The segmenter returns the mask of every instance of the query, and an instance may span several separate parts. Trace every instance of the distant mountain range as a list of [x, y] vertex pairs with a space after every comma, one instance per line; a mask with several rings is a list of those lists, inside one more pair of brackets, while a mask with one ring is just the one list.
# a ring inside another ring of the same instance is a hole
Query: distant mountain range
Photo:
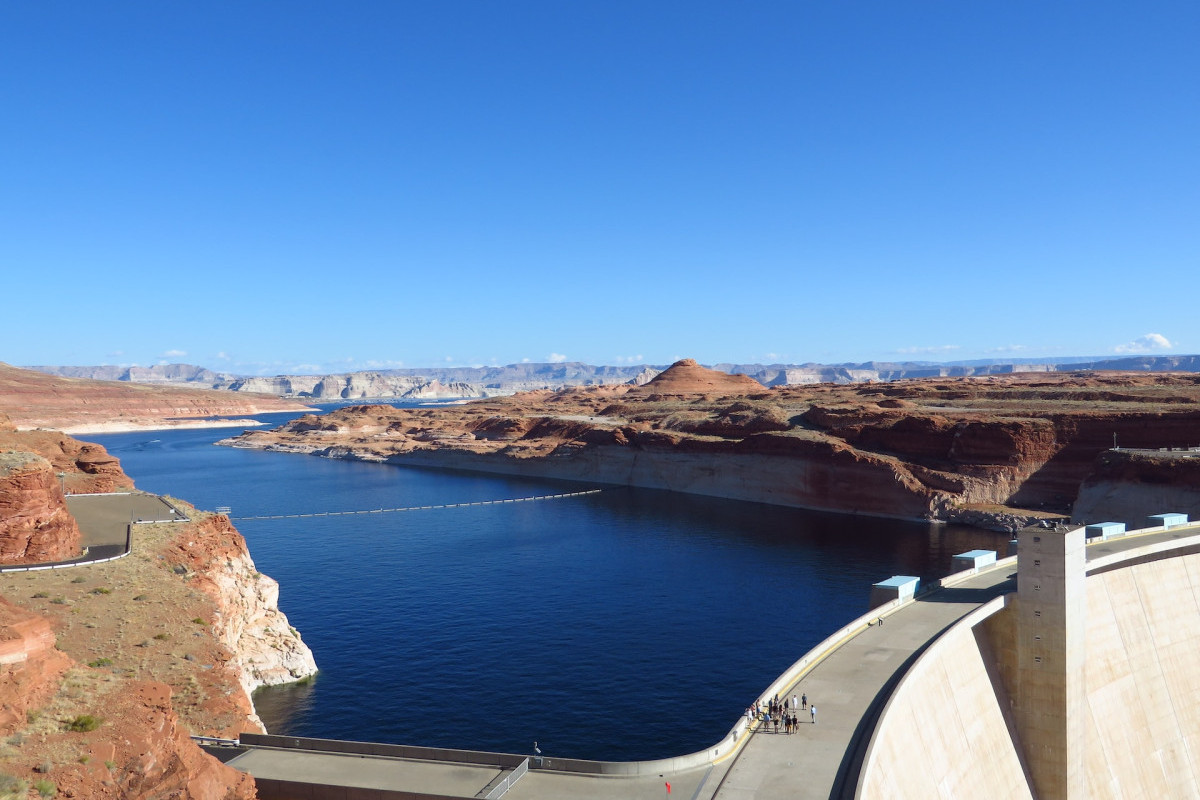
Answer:
[[[528, 363], [483, 367], [438, 367], [351, 372], [319, 375], [240, 376], [182, 363], [147, 367], [92, 366], [32, 366], [27, 368], [53, 375], [160, 385], [166, 384], [231, 391], [254, 392], [327, 401], [377, 399], [438, 400], [506, 395], [521, 391], [616, 383], [646, 383], [669, 365], [601, 366], [568, 361], [564, 363]], [[1084, 358], [984, 360], [949, 362], [868, 362], [857, 364], [716, 364], [711, 367], [732, 374], [745, 374], [767, 387], [796, 384], [831, 383], [842, 384], [912, 378], [946, 377], [1033, 372], [1093, 371], [1200, 372], [1200, 355], [1134, 356], [1112, 359]]]

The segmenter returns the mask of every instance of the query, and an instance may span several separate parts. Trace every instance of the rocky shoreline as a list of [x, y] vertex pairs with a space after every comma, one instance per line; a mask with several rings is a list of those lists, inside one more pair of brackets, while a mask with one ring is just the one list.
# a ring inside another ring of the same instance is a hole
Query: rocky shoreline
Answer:
[[[227, 737], [264, 729], [253, 707], [252, 694], [257, 687], [301, 680], [316, 673], [313, 655], [278, 607], [278, 583], [257, 571], [243, 539], [226, 517], [200, 512], [174, 500], [189, 520], [134, 525], [132, 554], [118, 560], [67, 569], [0, 574], [0, 737], [0, 754], [7, 774], [27, 786], [36, 780], [52, 782], [61, 796], [97, 798], [254, 798], [254, 778], [224, 766], [201, 750], [190, 734]], [[79, 493], [128, 489], [132, 484], [104, 449], [49, 431], [18, 432], [0, 415], [0, 448], [7, 450], [0, 468], [0, 549], [9, 564], [36, 562], [46, 554], [39, 535], [54, 521], [69, 522], [76, 535], [60, 537], [71, 554], [79, 550], [78, 530], [66, 507], [63, 485]]]
[[1097, 458], [1118, 434], [1122, 441], [1148, 448], [1187, 441], [1200, 423], [1200, 378], [1189, 375], [1019, 375], [908, 381], [876, 386], [821, 386], [765, 388], [747, 377], [716, 372], [684, 359], [642, 386], [606, 386], [531, 393], [440, 408], [399, 409], [388, 406], [349, 406], [322, 416], [306, 415], [274, 430], [249, 431], [220, 444], [274, 451], [636, 486], [830, 511], [965, 523], [1009, 531], [1026, 523], [1067, 517]]

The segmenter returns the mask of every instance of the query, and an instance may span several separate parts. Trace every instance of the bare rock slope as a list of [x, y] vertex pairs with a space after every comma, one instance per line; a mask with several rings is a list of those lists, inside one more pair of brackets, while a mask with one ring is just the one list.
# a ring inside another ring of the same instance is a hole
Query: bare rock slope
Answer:
[[975, 378], [908, 380], [885, 384], [788, 386], [769, 389], [744, 376], [709, 370], [685, 359], [643, 385], [604, 386], [529, 393], [435, 409], [397, 409], [385, 406], [354, 406], [323, 416], [308, 415], [273, 431], [252, 431], [224, 443], [272, 450], [556, 477], [658, 488], [811, 508], [912, 517], [946, 518], [1009, 515], [1013, 508], [1067, 514], [1096, 457], [1118, 436], [1123, 446], [1178, 446], [1200, 438], [1200, 377], [1188, 374], [1081, 373], [1000, 375]]

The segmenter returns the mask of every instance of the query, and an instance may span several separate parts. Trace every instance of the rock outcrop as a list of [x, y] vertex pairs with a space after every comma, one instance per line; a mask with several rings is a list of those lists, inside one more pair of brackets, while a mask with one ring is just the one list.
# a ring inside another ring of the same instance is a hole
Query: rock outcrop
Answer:
[[634, 485], [819, 509], [912, 517], [971, 520], [1010, 527], [1020, 520], [1067, 514], [1097, 454], [1111, 446], [1115, 433], [1123, 446], [1158, 447], [1190, 443], [1200, 429], [1200, 379], [1193, 375], [1113, 374], [1046, 375], [1031, 373], [975, 378], [922, 380], [860, 386], [812, 385], [766, 389], [747, 377], [709, 370], [685, 359], [644, 384], [561, 389], [431, 409], [353, 406], [322, 416], [305, 416], [277, 430], [249, 432], [224, 444], [290, 452]]
[[1171, 450], [1106, 450], [1095, 461], [1091, 472], [1083, 482], [1072, 510], [1072, 518], [1078, 522], [1097, 522], [1106, 521], [1125, 522], [1129, 528], [1145, 527], [1147, 516], [1163, 513], [1185, 513], [1193, 520], [1200, 519], [1200, 448], [1182, 449]]
[[59, 479], [50, 462], [36, 454], [23, 452], [0, 453], [0, 565], [36, 563], [64, 560], [80, 555], [81, 535], [75, 520], [67, 510]]
[[7, 736], [27, 724], [29, 712], [44, 705], [57, 690], [62, 676], [73, 662], [67, 655], [55, 648], [55, 637], [48, 619], [30, 612], [0, 598], [0, 736]]
[[189, 527], [186, 536], [175, 539], [161, 554], [171, 563], [182, 566], [195, 575], [194, 585], [214, 600], [213, 634], [232, 654], [231, 664], [248, 699], [258, 687], [294, 682], [313, 675], [318, 671], [313, 654], [278, 607], [279, 586], [277, 582], [257, 571], [242, 537], [225, 516], [207, 516]]
[[[311, 653], [277, 607], [278, 584], [256, 571], [243, 540], [225, 517], [205, 515], [183, 506], [193, 521], [135, 525], [132, 556], [103, 564], [6, 576], [0, 585], [0, 736], [9, 737], [0, 747], [5, 773], [28, 783], [47, 779], [62, 797], [219, 800], [255, 797], [254, 780], [206, 755], [190, 738], [191, 733], [229, 737], [263, 727], [252, 709], [251, 694], [258, 686], [298, 680], [317, 671]], [[0, 418], [0, 552], [4, 560], [41, 561], [77, 554], [80, 531], [65, 506], [62, 484], [81, 491], [132, 485], [117, 461], [100, 448], [52, 431], [17, 432]]]

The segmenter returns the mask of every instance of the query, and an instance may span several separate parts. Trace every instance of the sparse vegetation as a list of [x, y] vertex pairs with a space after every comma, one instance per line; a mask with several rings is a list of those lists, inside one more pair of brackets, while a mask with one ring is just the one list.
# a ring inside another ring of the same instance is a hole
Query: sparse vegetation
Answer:
[[5, 774], [0, 774], [0, 800], [17, 800], [26, 796], [28, 789], [27, 783], [23, 780], [11, 775]]
[[98, 728], [102, 721], [92, 715], [78, 715], [67, 724], [67, 730], [75, 732], [89, 732]]
[[54, 604], [61, 605], [67, 604], [65, 598], [61, 596], [58, 596], [53, 598], [50, 602]]
[[196, 617], [191, 621], [195, 624], [199, 625], [204, 626], [208, 625], [207, 621], [200, 617]]
[[48, 598], [49, 596], [48, 592], [42, 591], [38, 591], [31, 596], [36, 599]]
[[156, 634], [152, 637], [156, 640], [165, 641], [171, 639], [171, 634], [163, 632]]
[[106, 657], [102, 657], [88, 662], [88, 666], [96, 668], [111, 666], [113, 663], [112, 659]]
[[97, 587], [91, 590], [92, 594], [102, 595], [106, 595], [111, 594], [111, 589], [104, 587]]
[[86, 579], [82, 576], [77, 576], [71, 580], [71, 583], [78, 584], [86, 582]]
[[34, 787], [41, 797], [46, 798], [52, 798], [56, 796], [57, 792], [57, 788], [56, 784], [48, 779], [38, 779], [34, 784]]

